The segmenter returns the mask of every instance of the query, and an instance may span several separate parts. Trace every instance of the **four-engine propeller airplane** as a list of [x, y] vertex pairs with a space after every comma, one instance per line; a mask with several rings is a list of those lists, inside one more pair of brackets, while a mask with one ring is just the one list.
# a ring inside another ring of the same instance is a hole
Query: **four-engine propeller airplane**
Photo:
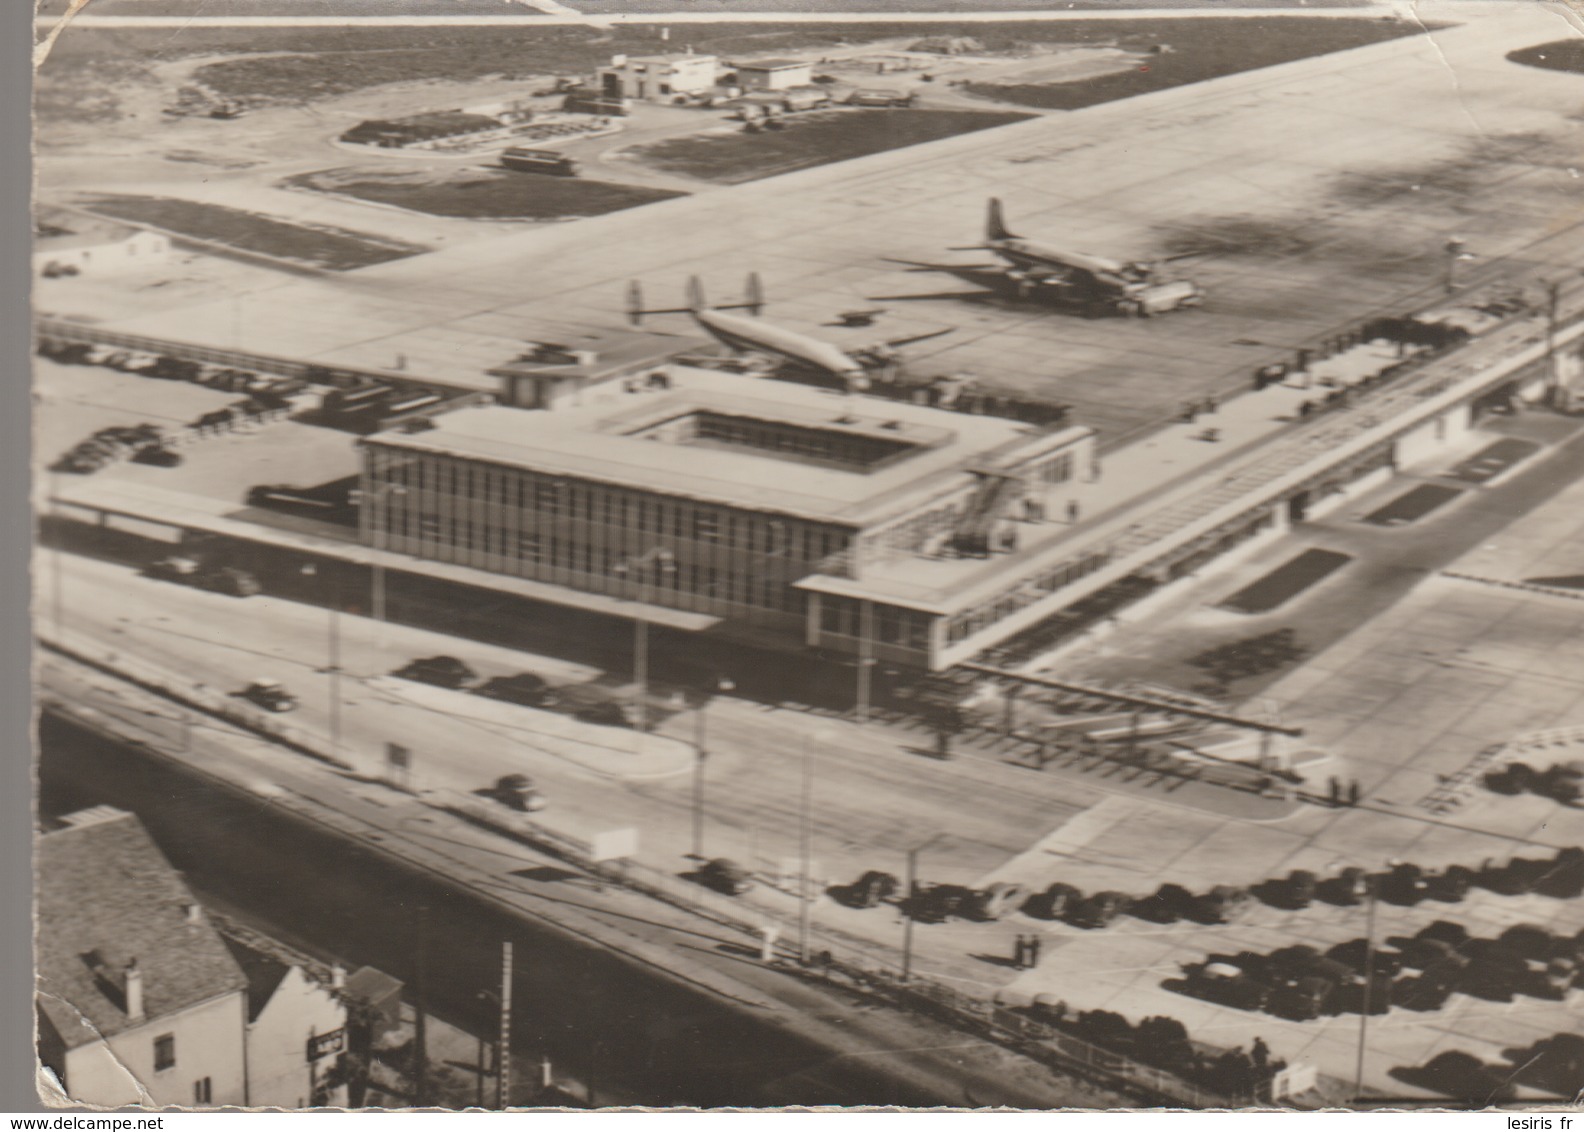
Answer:
[[687, 314], [703, 330], [735, 354], [761, 358], [839, 380], [849, 393], [870, 387], [872, 371], [893, 372], [901, 363], [896, 348], [950, 333], [951, 328], [897, 338], [852, 349], [842, 349], [829, 342], [782, 326], [730, 312], [745, 310], [757, 317], [765, 305], [762, 283], [757, 273], [748, 275], [746, 298], [741, 302], [713, 305], [707, 302], [698, 276], [689, 277], [688, 306], [671, 308], [645, 308], [640, 284], [635, 281], [629, 285], [627, 314], [632, 325], [639, 326], [646, 315]]
[[[1204, 292], [1187, 280], [1164, 281], [1158, 277], [1158, 264], [1139, 261], [1121, 261], [1019, 236], [1007, 229], [1000, 199], [989, 200], [984, 244], [949, 249], [956, 251], [990, 251], [1003, 263], [983, 265], [923, 264], [907, 262], [913, 270], [940, 271], [998, 290], [997, 282], [1013, 285], [1020, 300], [1041, 291], [1062, 302], [1142, 317], [1201, 304]], [[886, 296], [890, 299], [906, 298], [969, 297], [948, 295]], [[1166, 260], [1189, 258], [1173, 255]]]

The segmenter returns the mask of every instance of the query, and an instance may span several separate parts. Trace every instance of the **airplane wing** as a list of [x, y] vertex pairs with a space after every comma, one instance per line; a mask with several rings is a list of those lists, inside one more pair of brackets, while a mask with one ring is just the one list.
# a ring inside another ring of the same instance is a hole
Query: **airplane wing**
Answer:
[[[925, 333], [887, 340], [879, 344], [879, 348], [892, 349], [952, 333], [955, 328], [946, 328]], [[873, 350], [878, 347], [872, 346], [867, 349]]]

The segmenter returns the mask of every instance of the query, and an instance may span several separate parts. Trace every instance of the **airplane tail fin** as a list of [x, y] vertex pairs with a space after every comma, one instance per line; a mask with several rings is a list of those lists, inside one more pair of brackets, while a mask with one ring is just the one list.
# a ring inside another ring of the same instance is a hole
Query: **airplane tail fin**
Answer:
[[1007, 229], [1004, 220], [1002, 202], [997, 198], [990, 198], [988, 206], [986, 233], [987, 242], [1014, 238], [1012, 233]]
[[650, 315], [696, 313], [703, 308], [702, 288], [696, 276], [690, 280], [689, 296], [691, 305], [685, 307], [665, 308], [645, 308], [641, 284], [636, 280], [629, 283], [626, 302], [628, 321], [634, 327], [642, 326], [643, 316]]

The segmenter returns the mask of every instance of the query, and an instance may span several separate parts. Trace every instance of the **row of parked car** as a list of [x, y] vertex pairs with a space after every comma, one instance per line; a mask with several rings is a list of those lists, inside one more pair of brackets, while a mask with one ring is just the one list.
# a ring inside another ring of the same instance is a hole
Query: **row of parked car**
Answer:
[[90, 474], [123, 459], [158, 466], [175, 466], [181, 463], [181, 455], [170, 448], [168, 439], [162, 427], [150, 422], [131, 426], [111, 426], [99, 430], [67, 451], [52, 466], [52, 470], [84, 475]]
[[1513, 762], [1487, 775], [1485, 781], [1488, 788], [1498, 793], [1512, 795], [1531, 793], [1552, 799], [1564, 805], [1578, 805], [1584, 798], [1584, 761], [1574, 760], [1552, 765], [1542, 770], [1521, 762]]
[[1205, 963], [1189, 966], [1184, 980], [1168, 980], [1167, 987], [1243, 1010], [1266, 1011], [1296, 1021], [1345, 1012], [1387, 1013], [1394, 1005], [1422, 1012], [1441, 1008], [1454, 992], [1509, 1002], [1518, 994], [1560, 1001], [1575, 987], [1584, 986], [1584, 930], [1571, 938], [1537, 925], [1514, 925], [1495, 939], [1474, 937], [1460, 924], [1439, 919], [1410, 937], [1392, 937], [1379, 947], [1361, 938], [1336, 945], [1324, 953], [1309, 945], [1295, 945], [1267, 954], [1245, 951], [1232, 956], [1212, 956]]
[[307, 383], [298, 379], [258, 373], [233, 367], [195, 361], [181, 357], [79, 342], [58, 342], [46, 339], [39, 343], [39, 354], [62, 364], [94, 365], [158, 379], [186, 381], [223, 391], [253, 395], [265, 393], [288, 398], [307, 388]]
[[632, 727], [638, 724], [636, 708], [627, 700], [618, 697], [610, 690], [588, 685], [556, 687], [531, 671], [485, 679], [471, 667], [456, 657], [442, 655], [413, 660], [392, 674], [397, 677], [455, 690], [463, 690], [499, 700], [537, 708], [566, 711], [582, 721], [607, 726]]

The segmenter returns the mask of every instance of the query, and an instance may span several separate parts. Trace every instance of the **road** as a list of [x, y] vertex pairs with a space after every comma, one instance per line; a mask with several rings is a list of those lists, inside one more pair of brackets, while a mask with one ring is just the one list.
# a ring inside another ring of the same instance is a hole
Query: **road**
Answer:
[[490, 982], [499, 938], [519, 939], [517, 1043], [547, 1049], [612, 1099], [654, 1104], [962, 1104], [965, 1096], [1021, 1107], [1117, 1103], [1121, 1099], [1067, 1080], [996, 1047], [924, 1020], [897, 1013], [754, 962], [750, 938], [622, 889], [598, 886], [563, 863], [500, 840], [389, 790], [366, 785], [215, 721], [199, 719], [182, 728], [170, 703], [52, 655], [39, 671], [45, 700], [61, 699], [97, 725], [141, 738], [142, 753], [51, 718], [44, 731], [41, 786], [46, 813], [106, 802], [136, 809], [176, 865], [206, 887], [324, 952], [414, 979], [418, 931], [428, 934], [425, 980], [438, 1012], [465, 1025], [483, 1026], [475, 991]]

